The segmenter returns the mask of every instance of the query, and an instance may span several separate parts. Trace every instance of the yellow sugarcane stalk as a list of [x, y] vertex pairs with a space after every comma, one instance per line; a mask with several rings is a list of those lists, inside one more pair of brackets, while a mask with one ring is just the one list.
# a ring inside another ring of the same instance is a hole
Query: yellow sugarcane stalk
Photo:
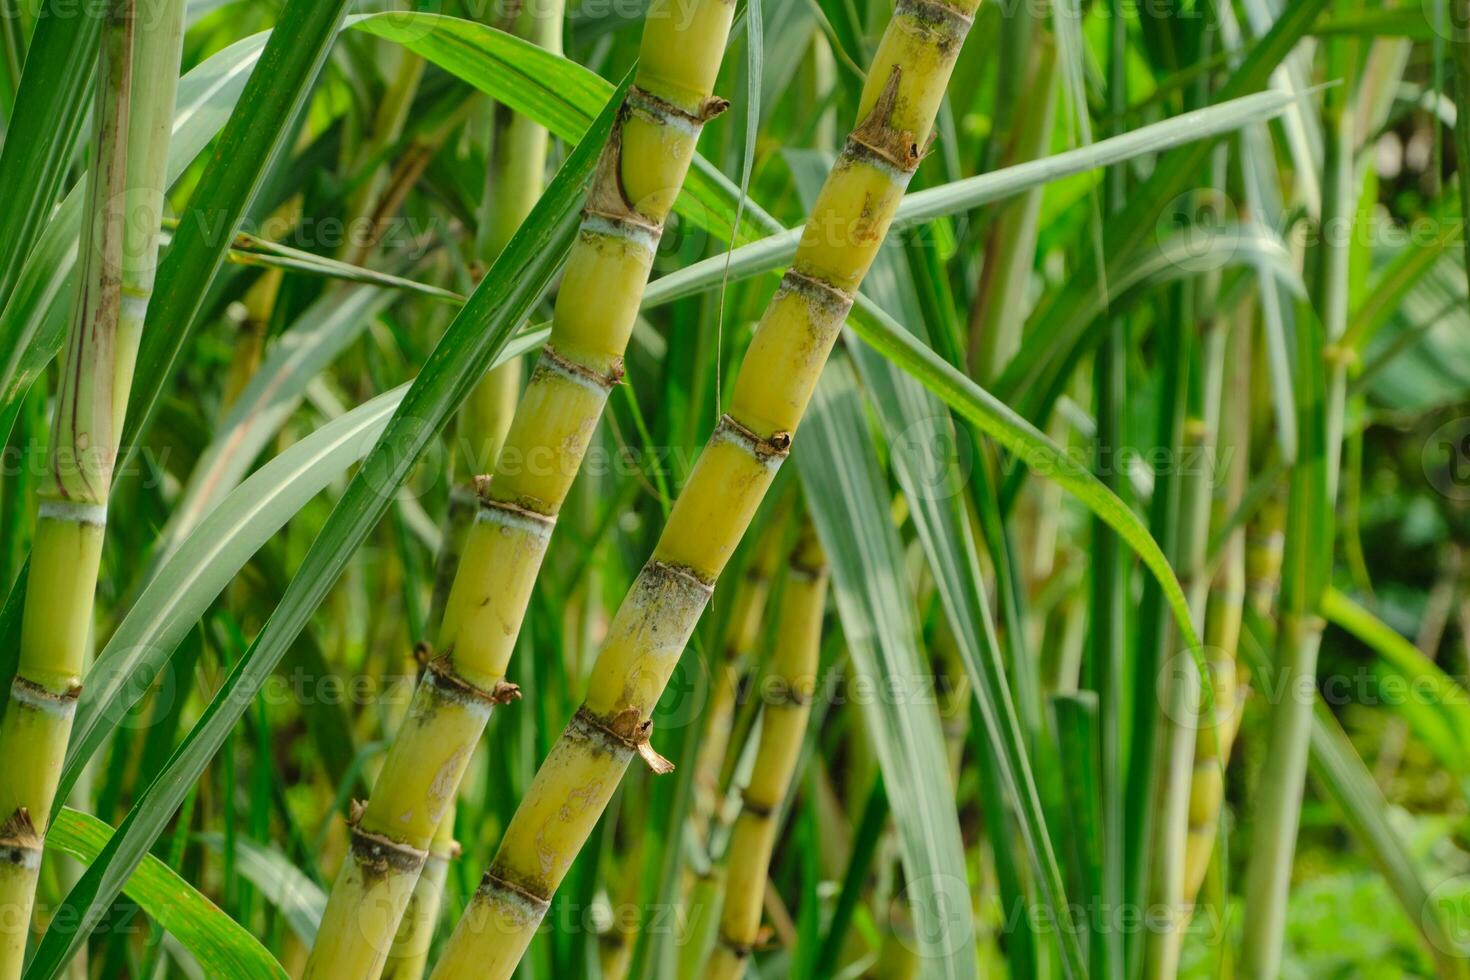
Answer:
[[[80, 284], [64, 361], [46, 473], [39, 490], [38, 516], [23, 611], [18, 665], [0, 732], [0, 939], [0, 979], [20, 976], [44, 839], [69, 738], [87, 656], [109, 494], [139, 339], [151, 292], [182, 31], [182, 0], [114, 0], [105, 13], [94, 112], [95, 158], [87, 179], [87, 210], [80, 243]], [[135, 63], [140, 73], [135, 102]]]
[[693, 784], [696, 796], [693, 817], [696, 839], [707, 842], [711, 820], [717, 821], [724, 794], [722, 776], [729, 747], [741, 674], [747, 658], [760, 639], [772, 578], [779, 560], [785, 526], [784, 515], [777, 513], [773, 518], [750, 561], [736, 594], [725, 629], [720, 658], [714, 667]]
[[826, 562], [809, 524], [791, 557], [778, 617], [778, 640], [768, 668], [769, 695], [765, 703], [755, 767], [744, 792], [727, 859], [726, 892], [717, 943], [704, 974], [707, 980], [739, 980], [758, 933], [769, 866], [778, 827], [777, 819], [795, 773], [805, 735], [816, 684], [827, 583]]
[[[1185, 901], [1192, 907], [1206, 878], [1215, 846], [1224, 795], [1224, 777], [1241, 719], [1241, 703], [1249, 678], [1237, 655], [1248, 588], [1248, 566], [1255, 603], [1268, 612], [1279, 580], [1282, 559], [1281, 508], [1269, 502], [1251, 527], [1252, 543], [1248, 546], [1246, 528], [1236, 527], [1226, 536], [1211, 584], [1204, 615], [1204, 649], [1214, 696], [1214, 717], [1202, 719], [1197, 738], [1189, 807], [1189, 834], [1185, 864]], [[1219, 466], [1228, 467], [1222, 491], [1214, 501], [1213, 526], [1222, 528], [1240, 505], [1246, 490], [1251, 419], [1250, 370], [1233, 371], [1221, 408]], [[1251, 364], [1251, 331], [1254, 325], [1248, 316], [1239, 318], [1233, 327], [1226, 363]]]
[[738, 544], [777, 473], [859, 286], [874, 260], [922, 152], [978, 0], [900, 0], [879, 47], [859, 104], [860, 119], [814, 206], [792, 266], [761, 320], [737, 380], [730, 407], [696, 464], [653, 553], [615, 616], [591, 676], [586, 699], [552, 749], [505, 833], [494, 859], [434, 973], [439, 980], [510, 977], [560, 885], [635, 754], [662, 771], [668, 766], [649, 746], [650, 714], [711, 595], [714, 583]]
[[504, 677], [555, 520], [592, 438], [609, 392], [621, 377], [624, 352], [635, 321], [664, 222], [682, 185], [702, 125], [727, 105], [711, 95], [733, 18], [734, 0], [658, 1], [649, 9], [638, 72], [595, 175], [582, 225], [569, 257], [555, 309], [552, 332], [529, 382], [467, 538], [429, 666], [384, 763], [371, 799], [351, 826], [351, 848], [335, 883], [306, 973], [306, 977], [377, 977], [425, 859], [429, 843], [454, 798], [464, 770], [495, 705], [519, 697]]
[[[478, 497], [476, 489], [481, 474], [489, 473], [504, 446], [520, 395], [522, 374], [520, 358], [490, 370], [462, 405], [457, 422], [459, 449], [458, 470], [467, 476], [451, 489], [432, 590], [429, 623], [441, 622]], [[490, 107], [491, 129], [487, 171], [476, 245], [476, 260], [486, 266], [497, 258], [529, 214], [543, 189], [550, 144], [548, 131], [497, 102]], [[454, 838], [455, 807], [451, 804], [440, 820], [425, 863], [391, 945], [383, 974], [384, 980], [419, 980], [424, 974], [442, 903], [442, 891], [450, 859], [459, 851]], [[562, 53], [564, 0], [546, 0], [522, 6], [509, 23], [497, 25], [554, 53]]]
[[436, 926], [439, 918], [444, 884], [447, 878], [449, 864], [459, 854], [459, 847], [454, 838], [454, 810], [452, 806], [442, 820], [428, 849], [429, 853], [392, 944], [382, 975], [383, 980], [418, 980], [424, 975]]

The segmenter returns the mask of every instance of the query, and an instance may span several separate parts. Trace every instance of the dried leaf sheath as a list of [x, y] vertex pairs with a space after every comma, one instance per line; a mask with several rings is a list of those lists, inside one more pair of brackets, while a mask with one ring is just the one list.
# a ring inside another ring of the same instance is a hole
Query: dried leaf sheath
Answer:
[[[353, 847], [338, 876], [305, 974], [309, 977], [377, 977], [428, 852], [494, 706], [519, 695], [504, 677], [556, 519], [586, 452], [611, 389], [622, 378], [622, 363], [665, 220], [680, 189], [703, 124], [726, 106], [711, 94], [733, 17], [733, 0], [655, 4], [648, 14], [639, 71], [594, 178], [580, 231], [570, 254], [556, 305], [551, 337], [531, 374], [488, 486], [483, 490], [447, 600], [431, 664], [386, 758], [370, 801], [352, 827]], [[398, 852], [387, 865], [378, 861], [385, 840]]]
[[635, 753], [629, 741], [647, 738], [649, 717], [726, 563], [743, 535], [785, 456], [857, 289], [874, 260], [925, 145], [976, 2], [948, 3], [901, 1], [882, 39], [859, 106], [860, 121], [816, 202], [796, 257], [764, 315], [744, 361], [729, 408], [692, 472], [653, 554], [616, 615], [590, 680], [586, 700], [547, 758], [503, 837], [498, 852], [433, 976], [440, 980], [510, 976], [545, 913], [549, 900], [586, 840]]

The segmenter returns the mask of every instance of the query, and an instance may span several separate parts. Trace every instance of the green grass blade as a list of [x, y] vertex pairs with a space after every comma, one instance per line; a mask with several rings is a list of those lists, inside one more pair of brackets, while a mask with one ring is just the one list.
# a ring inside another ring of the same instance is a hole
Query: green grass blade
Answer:
[[[270, 903], [278, 909], [296, 937], [307, 946], [314, 940], [326, 903], [326, 895], [320, 885], [302, 873], [290, 859], [278, 849], [260, 844], [247, 838], [237, 838], [234, 842], [240, 875], [252, 883]], [[226, 842], [223, 834], [208, 833], [199, 835], [201, 841], [215, 852], [223, 852]]]
[[309, 382], [346, 349], [394, 298], [391, 293], [369, 288], [329, 292], [300, 315], [294, 324], [280, 335], [270, 352], [217, 427], [212, 440], [195, 465], [155, 546], [154, 562], [164, 560], [184, 537], [237, 486], [268, 443], [299, 405]]
[[[126, 883], [125, 893], [153, 920], [169, 932], [212, 977], [252, 980], [270, 978], [286, 980], [288, 974], [252, 933], [235, 921], [155, 856], [147, 855]], [[64, 807], [48, 831], [46, 849], [67, 854], [84, 862], [94, 861], [114, 835], [113, 829], [95, 817]]]
[[[1445, 978], [1464, 978], [1470, 975], [1458, 909], [1449, 910], [1432, 895], [1398, 830], [1390, 822], [1390, 808], [1374, 778], [1328, 707], [1317, 697], [1311, 727], [1309, 771], [1314, 783], [1337, 804], [1357, 841], [1385, 877], [1409, 921], [1420, 931], [1425, 947]], [[1248, 607], [1240, 649], [1257, 680], [1275, 675], [1268, 651], [1275, 645], [1274, 626]]]
[[79, 703], [58, 799], [63, 801], [91, 758], [146, 692], [181, 642], [247, 561], [311, 499], [372, 448], [405, 393], [399, 388], [373, 400], [297, 442], [258, 471], [205, 516], [201, 522], [162, 565], [99, 655]]
[[4, 145], [0, 152], [0, 186], [7, 188], [0, 202], [0, 304], [7, 302], [24, 264], [50, 215], [68, 169], [89, 108], [105, 6], [98, 4], [73, 5], [62, 0], [45, 0], [29, 47], [17, 93], [15, 113], [6, 127]]
[[[1096, 143], [906, 195], [893, 224], [894, 230], [921, 225], [937, 218], [960, 214], [1062, 179], [1198, 141], [1209, 140], [1255, 122], [1268, 120], [1280, 114], [1291, 100], [1277, 92], [1264, 92], [1187, 113]], [[732, 279], [783, 268], [795, 253], [802, 229], [778, 231], [734, 250], [728, 255]], [[644, 308], [669, 302], [705, 289], [716, 269], [722, 269], [728, 256], [720, 254], [686, 267], [651, 283]]]
[[888, 488], [864, 420], [856, 379], [848, 363], [835, 358], [824, 372], [803, 430], [803, 450], [795, 456], [809, 506], [832, 570], [833, 589], [853, 665], [878, 690], [898, 692], [898, 696], [864, 699], [863, 717], [878, 755], [899, 838], [907, 885], [903, 896], [914, 918], [917, 950], [926, 977], [975, 977], [976, 966], [974, 925], [968, 913], [956, 916], [953, 910], [969, 908], [969, 888], [953, 790], [937, 707], [932, 698], [906, 696], [931, 676], [919, 647], [920, 634], [897, 531], [890, 519]]

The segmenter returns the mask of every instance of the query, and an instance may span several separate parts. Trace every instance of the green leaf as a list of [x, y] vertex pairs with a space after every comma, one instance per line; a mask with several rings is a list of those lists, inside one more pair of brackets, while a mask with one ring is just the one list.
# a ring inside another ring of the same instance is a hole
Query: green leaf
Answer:
[[[1338, 806], [1353, 835], [1388, 882], [1409, 921], [1418, 929], [1443, 978], [1463, 978], [1470, 976], [1458, 916], [1447, 921], [1445, 907], [1434, 898], [1398, 831], [1390, 824], [1390, 807], [1372, 775], [1329, 708], [1317, 696], [1311, 724], [1309, 772], [1316, 785]], [[1274, 647], [1274, 626], [1247, 606], [1240, 650], [1256, 678], [1271, 678], [1275, 673], [1268, 651]]]
[[184, 489], [170, 511], [170, 517], [155, 546], [155, 563], [168, 556], [181, 538], [188, 533], [238, 485], [267, 444], [300, 403], [308, 383], [350, 345], [394, 297], [390, 292], [369, 288], [330, 291], [301, 314], [292, 326], [282, 333], [216, 429], [210, 443], [193, 468]]
[[[893, 231], [914, 227], [941, 217], [960, 214], [1058, 180], [1143, 157], [1195, 141], [1208, 140], [1251, 123], [1275, 119], [1291, 102], [1290, 97], [1278, 92], [1262, 92], [1184, 114], [1082, 147], [906, 195], [892, 226]], [[767, 230], [767, 237], [693, 264], [661, 278], [650, 285], [643, 307], [650, 308], [699, 292], [718, 280], [728, 260], [732, 280], [783, 268], [793, 257], [803, 229]], [[1194, 255], [1196, 268], [1206, 256]]]
[[[1321, 611], [1327, 621], [1345, 630], [1378, 654], [1389, 669], [1403, 678], [1414, 696], [1396, 707], [1404, 711], [1410, 722], [1446, 769], [1462, 776], [1470, 776], [1470, 759], [1465, 758], [1464, 747], [1470, 744], [1470, 704], [1465, 689], [1411, 643], [1367, 610], [1336, 589], [1329, 588], [1322, 596]], [[1433, 730], [1427, 730], [1417, 708], [1422, 708], [1438, 723]]]
[[[0, 316], [0, 436], [8, 434], [21, 401], [37, 376], [54, 359], [64, 339], [75, 291], [75, 266], [84, 190], [80, 182], [57, 210], [29, 257]], [[175, 181], [217, 134], [234, 106], [267, 39], [263, 34], [241, 40], [212, 56], [180, 79], [168, 164], [168, 181]]]
[[[253, 934], [237, 923], [159, 859], [148, 854], [127, 881], [124, 891], [147, 915], [165, 929], [190, 952], [211, 977], [251, 979], [272, 977], [286, 980], [288, 974]], [[46, 850], [63, 852], [85, 863], [95, 861], [115, 835], [111, 827], [96, 817], [63, 807], [46, 835]]]
[[621, 88], [564, 164], [542, 198], [446, 332], [304, 558], [280, 604], [161, 773], [143, 789], [109, 845], [71, 891], [57, 916], [75, 925], [64, 933], [48, 929], [27, 975], [35, 980], [52, 980], [99, 921], [131, 871], [149, 849], [296, 637], [305, 627], [350, 558], [389, 507], [420, 454], [488, 368], [547, 289], [575, 234], [582, 196], [621, 105]]
[[898, 833], [906, 886], [897, 900], [906, 902], [914, 919], [915, 949], [927, 977], [975, 977], [976, 971], [975, 936], [965, 858], [947, 755], [936, 701], [919, 693], [932, 690], [932, 674], [921, 651], [920, 631], [901, 541], [891, 519], [889, 493], [865, 419], [852, 367], [839, 356], [825, 369], [803, 427], [801, 451], [794, 455], [813, 519], [831, 567], [834, 593], [852, 664], [873, 689], [894, 695], [862, 699], [863, 720], [878, 756]]
[[[263, 845], [244, 837], [237, 836], [234, 841], [237, 862], [240, 874], [258, 888], [266, 899], [280, 911], [287, 924], [303, 945], [310, 946], [314, 941], [326, 904], [327, 896], [320, 886], [304, 874], [277, 848]], [[197, 835], [203, 843], [216, 852], [224, 853], [226, 835], [213, 833]]]
[[46, 223], [63, 184], [89, 108], [104, 11], [100, 4], [75, 5], [62, 0], [46, 0], [40, 10], [18, 89], [13, 117], [9, 120], [0, 157], [0, 186], [7, 188], [0, 202], [0, 305], [8, 301], [23, 266]]

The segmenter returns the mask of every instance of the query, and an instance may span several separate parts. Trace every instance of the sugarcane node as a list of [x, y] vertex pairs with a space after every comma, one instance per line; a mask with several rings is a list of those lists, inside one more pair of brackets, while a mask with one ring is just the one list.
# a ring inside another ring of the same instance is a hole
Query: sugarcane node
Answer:
[[935, 41], [942, 52], [947, 53], [960, 45], [973, 23], [973, 15], [940, 0], [898, 0], [895, 6], [895, 14], [912, 18], [935, 33]]
[[791, 433], [779, 430], [768, 437], [762, 437], [727, 413], [722, 417], [715, 434], [740, 446], [762, 462], [779, 464], [789, 453], [792, 441]]
[[656, 123], [684, 128], [692, 135], [697, 135], [699, 128], [706, 122], [727, 110], [730, 102], [716, 96], [707, 97], [701, 104], [697, 112], [691, 112], [634, 84], [629, 89], [625, 104], [630, 110], [640, 112]]
[[624, 375], [623, 358], [617, 358], [608, 373], [602, 374], [563, 355], [549, 344], [545, 344], [542, 349], [540, 366], [545, 366], [548, 371], [576, 381], [588, 382], [605, 392], [609, 391], [621, 381]]
[[854, 302], [852, 295], [820, 278], [803, 273], [792, 267], [782, 276], [780, 292], [798, 295], [810, 302], [816, 304], [835, 320], [845, 319]]
[[754, 947], [752, 943], [739, 939], [730, 937], [721, 931], [719, 939], [721, 945], [735, 957], [742, 960], [748, 958], [753, 951]]
[[27, 807], [21, 806], [12, 812], [0, 826], [0, 850], [3, 854], [4, 860], [12, 864], [27, 864], [27, 854], [40, 851], [43, 845], [42, 837], [35, 826]]
[[1360, 354], [1353, 346], [1337, 343], [1329, 343], [1324, 345], [1322, 354], [1324, 362], [1329, 366], [1347, 369], [1357, 366], [1360, 361]]
[[499, 681], [493, 689], [488, 691], [470, 682], [458, 674], [448, 653], [430, 660], [426, 666], [426, 678], [437, 692], [451, 700], [491, 707], [508, 703], [521, 697], [519, 686]]
[[554, 530], [556, 518], [531, 507], [527, 498], [519, 498], [517, 502], [502, 501], [488, 496], [481, 496], [476, 521], [495, 523], [507, 528], [518, 528], [542, 539], [548, 538]]
[[808, 707], [814, 702], [813, 690], [800, 688], [796, 682], [788, 681], [777, 690], [769, 693], [766, 703], [771, 707]]
[[654, 750], [650, 742], [653, 726], [652, 719], [643, 720], [638, 708], [630, 706], [607, 718], [596, 715], [584, 705], [574, 716], [572, 724], [583, 736], [600, 739], [606, 748], [629, 751], [639, 756], [656, 775], [664, 775], [674, 771], [674, 765]]
[[869, 112], [849, 136], [846, 151], [849, 155], [868, 158], [891, 166], [905, 176], [914, 173], [922, 159], [914, 133], [893, 128], [892, 122], [902, 76], [902, 68], [895, 64], [881, 93]]
[[823, 564], [813, 564], [794, 557], [788, 563], [788, 571], [797, 578], [807, 581], [818, 581], [827, 575], [827, 567]]
[[359, 822], [349, 822], [350, 846], [353, 859], [363, 871], [366, 881], [385, 876], [391, 872], [402, 874], [416, 874], [428, 859], [428, 851], [379, 833], [362, 829], [359, 816]]
[[528, 905], [533, 914], [537, 916], [544, 914], [550, 903], [550, 895], [541, 895], [531, 883], [514, 880], [503, 872], [496, 874], [497, 867], [493, 865], [483, 873], [477, 891], [487, 898], [494, 894], [509, 895]]
[[775, 810], [774, 806], [752, 800], [749, 789], [742, 794], [742, 813], [764, 820], [771, 818]]
[[654, 559], [647, 562], [643, 574], [651, 579], [672, 579], [707, 596], [713, 595], [714, 582], [706, 579], [691, 568], [678, 564]]
[[80, 683], [72, 683], [65, 691], [55, 692], [18, 674], [13, 680], [10, 693], [11, 700], [22, 707], [54, 715], [65, 717], [73, 715], [82, 690]]

